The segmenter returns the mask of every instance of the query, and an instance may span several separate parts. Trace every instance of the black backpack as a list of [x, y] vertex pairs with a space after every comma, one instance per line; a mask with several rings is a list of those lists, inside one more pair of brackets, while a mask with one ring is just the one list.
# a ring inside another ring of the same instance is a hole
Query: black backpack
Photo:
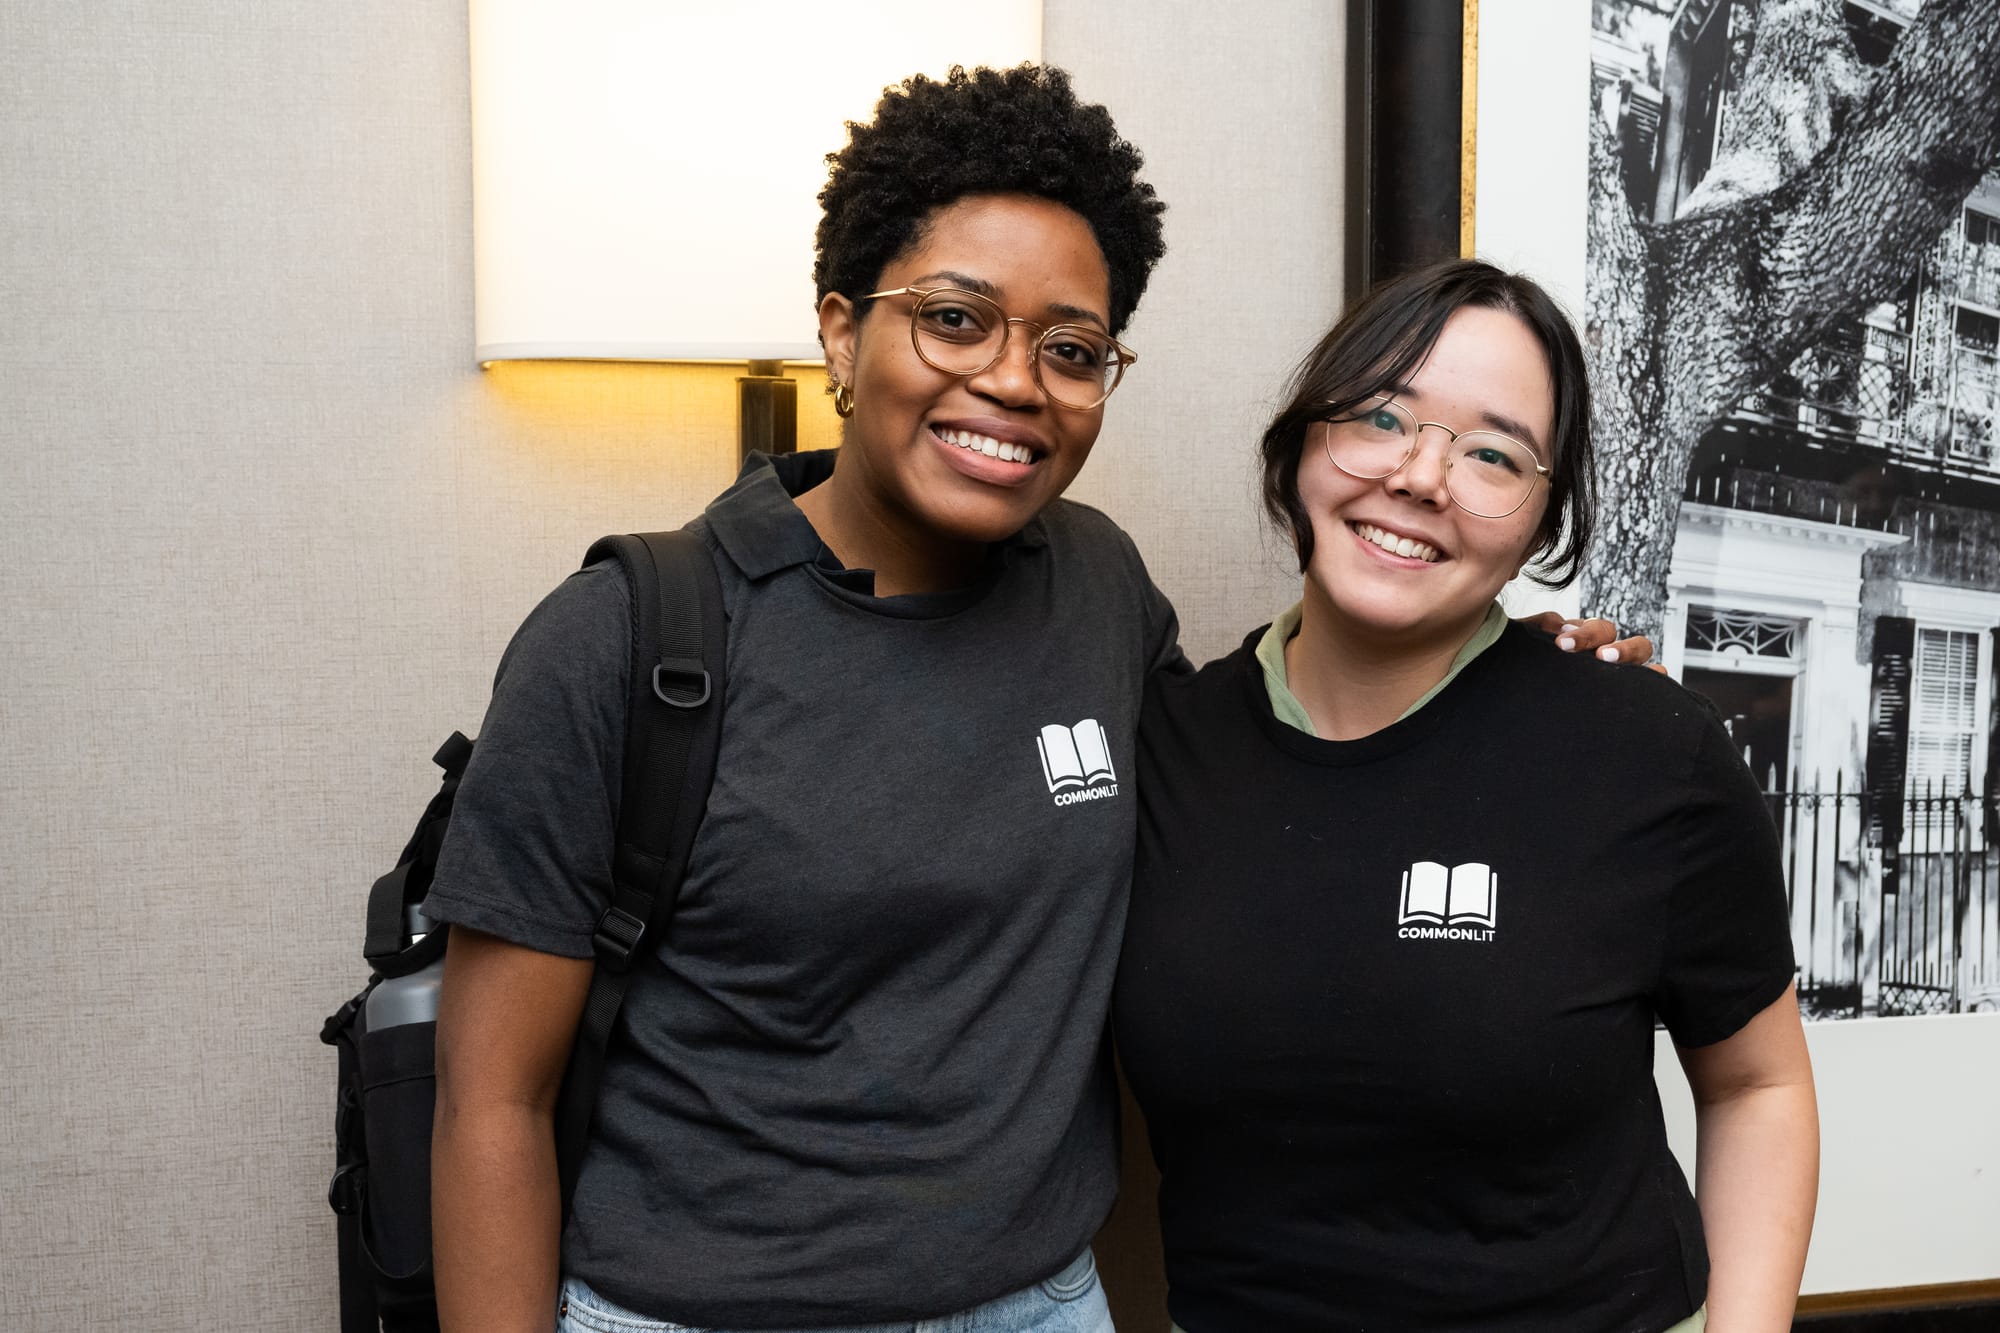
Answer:
[[[616, 557], [623, 566], [633, 594], [631, 693], [628, 701], [613, 897], [595, 931], [596, 964], [556, 1110], [557, 1152], [565, 1219], [589, 1132], [606, 1050], [641, 942], [667, 920], [712, 783], [722, 707], [724, 632], [720, 590], [712, 560], [698, 538], [686, 531], [603, 538], [591, 547], [584, 564]], [[337, 1157], [328, 1200], [337, 1216], [342, 1333], [437, 1329], [430, 1239], [430, 1145], [435, 1097], [434, 1020], [367, 1029], [367, 1001], [386, 981], [413, 976], [441, 961], [449, 938], [444, 928], [411, 937], [412, 913], [427, 895], [461, 777], [475, 744], [456, 732], [434, 756], [445, 777], [394, 868], [370, 889], [364, 954], [373, 972], [366, 988], [325, 1021], [320, 1040], [338, 1049]]]

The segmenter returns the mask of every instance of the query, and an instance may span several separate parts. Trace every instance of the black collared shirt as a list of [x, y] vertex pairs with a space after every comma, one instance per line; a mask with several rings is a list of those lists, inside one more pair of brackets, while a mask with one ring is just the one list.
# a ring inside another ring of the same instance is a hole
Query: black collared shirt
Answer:
[[[988, 575], [956, 593], [885, 599], [830, 558], [791, 496], [827, 473], [827, 456], [755, 460], [694, 526], [713, 544], [729, 619], [727, 701], [717, 777], [669, 933], [632, 987], [563, 1250], [565, 1269], [624, 1307], [699, 1327], [805, 1327], [909, 1320], [966, 1308], [1054, 1274], [1089, 1242], [1116, 1190], [1115, 1105], [1102, 1034], [1126, 902], [1136, 807], [1129, 774], [1143, 683], [1150, 669], [1180, 664], [1173, 617], [1124, 534], [1094, 509], [1059, 500], [998, 549]], [[549, 952], [583, 957], [607, 892], [621, 749], [629, 594], [614, 564], [574, 575], [528, 619], [507, 652], [431, 899], [437, 915]]]
[[984, 575], [963, 588], [876, 599], [873, 570], [845, 567], [823, 542], [791, 498], [831, 477], [837, 450], [770, 457], [753, 453], [736, 485], [710, 505], [704, 517], [718, 543], [747, 578], [758, 581], [782, 569], [809, 563], [832, 586], [873, 603], [874, 613], [917, 617], [949, 613], [980, 600], [1016, 552], [1038, 550], [1048, 545], [1046, 522], [1041, 515], [993, 547]]

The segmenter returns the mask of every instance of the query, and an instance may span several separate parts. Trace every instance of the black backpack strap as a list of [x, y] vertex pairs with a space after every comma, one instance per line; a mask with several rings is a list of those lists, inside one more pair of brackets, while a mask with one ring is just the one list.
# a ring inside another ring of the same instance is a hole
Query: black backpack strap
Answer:
[[556, 1140], [564, 1213], [566, 1218], [594, 1113], [607, 1048], [641, 943], [662, 928], [668, 919], [712, 782], [722, 714], [725, 638], [721, 591], [711, 556], [697, 535], [679, 531], [604, 538], [590, 548], [585, 564], [616, 557], [626, 572], [633, 599], [632, 658], [612, 899], [595, 932], [596, 963], [557, 1109]]
[[404, 976], [432, 963], [445, 947], [446, 932], [431, 932], [415, 946], [408, 948], [407, 909], [427, 897], [458, 789], [474, 747], [473, 742], [455, 730], [432, 758], [445, 773], [439, 791], [432, 797], [414, 833], [400, 855], [396, 867], [376, 881], [369, 894], [363, 955], [373, 969], [384, 976]]

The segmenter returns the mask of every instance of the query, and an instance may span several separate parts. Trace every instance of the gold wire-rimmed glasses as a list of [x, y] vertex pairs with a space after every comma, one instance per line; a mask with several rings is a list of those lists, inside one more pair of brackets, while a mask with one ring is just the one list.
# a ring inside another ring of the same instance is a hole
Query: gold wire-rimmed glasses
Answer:
[[1136, 354], [1110, 336], [1084, 325], [1067, 323], [1045, 326], [1020, 317], [1009, 317], [991, 298], [953, 287], [911, 287], [873, 292], [864, 301], [904, 295], [914, 297], [910, 322], [913, 347], [925, 363], [948, 374], [968, 376], [983, 372], [1004, 357], [1014, 323], [1038, 332], [1029, 358], [1034, 380], [1051, 401], [1073, 410], [1091, 410], [1102, 404], [1118, 386], [1127, 367], [1136, 362]]
[[1552, 475], [1529, 446], [1513, 436], [1487, 429], [1458, 432], [1440, 422], [1420, 422], [1390, 395], [1376, 395], [1350, 414], [1316, 421], [1326, 456], [1337, 469], [1359, 479], [1378, 480], [1400, 471], [1416, 451], [1422, 429], [1433, 427], [1444, 431], [1451, 441], [1445, 456], [1445, 484], [1452, 502], [1472, 516], [1496, 519], [1511, 516], [1528, 501], [1538, 480]]

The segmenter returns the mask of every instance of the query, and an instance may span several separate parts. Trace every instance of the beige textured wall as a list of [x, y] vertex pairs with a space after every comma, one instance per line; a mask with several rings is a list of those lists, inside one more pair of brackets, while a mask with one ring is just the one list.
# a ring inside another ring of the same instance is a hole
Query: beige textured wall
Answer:
[[[442, 0], [317, 4], [8, 1], [0, 20], [0, 882], [7, 927], [0, 939], [0, 1328], [192, 1329], [222, 1322], [305, 1330], [332, 1326], [331, 1225], [322, 1197], [329, 1163], [331, 1055], [314, 1040], [321, 1019], [358, 981], [361, 900], [433, 784], [425, 756], [449, 729], [476, 727], [493, 661], [515, 622], [599, 532], [680, 522], [732, 474], [728, 370], [520, 367], [483, 376], [473, 367], [465, 8]], [[1060, 1], [1048, 13], [1048, 49], [1148, 152], [1174, 247], [1130, 335], [1144, 356], [1077, 491], [1129, 524], [1181, 609], [1191, 652], [1212, 655], [1270, 609], [1286, 581], [1253, 525], [1247, 450], [1284, 367], [1334, 309], [1338, 268], [1337, 6], [1299, 0], [1256, 7]], [[807, 386], [807, 443], [828, 440], [830, 418]]]
[[1156, 579], [1179, 609], [1187, 652], [1198, 661], [1219, 655], [1296, 596], [1295, 566], [1260, 526], [1253, 449], [1292, 368], [1338, 313], [1342, 275], [1344, 4], [1315, 0], [1263, 0], [1253, 5], [1220, 5], [1208, 0], [1054, 0], [1045, 7], [1045, 58], [1070, 69], [1081, 93], [1112, 108], [1121, 131], [1147, 154], [1147, 177], [1167, 202], [1167, 252], [1126, 338], [1142, 359], [1118, 395], [1092, 459], [1070, 494], [1105, 508], [1132, 532]]

